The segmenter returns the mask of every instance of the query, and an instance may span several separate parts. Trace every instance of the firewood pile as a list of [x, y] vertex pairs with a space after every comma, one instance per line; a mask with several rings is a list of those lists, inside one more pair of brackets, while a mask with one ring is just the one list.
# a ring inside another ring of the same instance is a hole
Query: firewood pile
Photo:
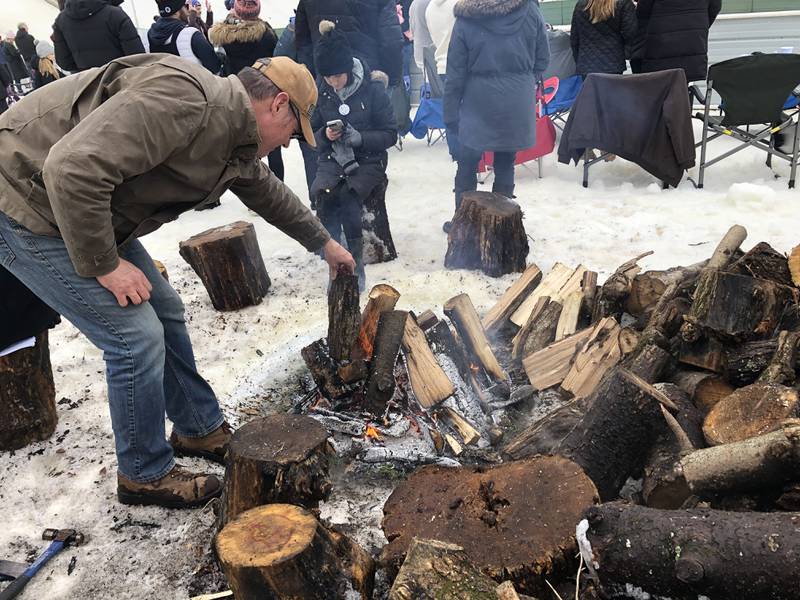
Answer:
[[[589, 268], [556, 263], [546, 275], [531, 264], [481, 318], [467, 294], [460, 294], [419, 314], [399, 309], [401, 293], [385, 283], [372, 289], [362, 312], [355, 278], [341, 272], [329, 289], [328, 335], [301, 350], [316, 386], [294, 407], [338, 434], [362, 440], [364, 462], [397, 461], [421, 467], [399, 484], [384, 505], [382, 529], [388, 541], [377, 562], [394, 582], [389, 599], [432, 598], [619, 597], [800, 599], [796, 578], [800, 543], [800, 400], [796, 379], [800, 362], [800, 245], [787, 258], [763, 242], [744, 252], [745, 228], [733, 226], [707, 260], [694, 265], [642, 272], [640, 255], [622, 264], [600, 287]], [[338, 569], [355, 597], [368, 598], [372, 588], [363, 578], [375, 568], [347, 541], [347, 552], [359, 556]], [[339, 539], [310, 516], [303, 528], [321, 549]], [[305, 505], [310, 511], [331, 490], [325, 472]], [[332, 454], [320, 435], [301, 459]], [[527, 412], [545, 415], [520, 426], [519, 417]], [[318, 458], [302, 473], [317, 472], [324, 460]], [[554, 408], [545, 413], [536, 406], [555, 399]], [[316, 549], [307, 563], [321, 564]]]

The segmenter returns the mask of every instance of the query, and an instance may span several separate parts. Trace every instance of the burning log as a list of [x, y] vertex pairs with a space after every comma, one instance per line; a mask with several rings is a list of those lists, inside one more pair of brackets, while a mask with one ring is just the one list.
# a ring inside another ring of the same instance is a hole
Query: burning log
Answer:
[[35, 441], [45, 440], [51, 436], [55, 429], [58, 419], [55, 401], [55, 390], [51, 366], [48, 339], [48, 332], [44, 331], [36, 336], [34, 347], [21, 349], [0, 358], [0, 405], [3, 417], [0, 421], [0, 450], [14, 450], [25, 446]]
[[539, 286], [528, 296], [511, 316], [511, 321], [521, 328], [528, 320], [539, 298], [546, 296], [550, 297], [551, 301], [563, 302], [563, 300], [569, 293], [580, 290], [586, 268], [580, 265], [574, 270], [560, 263], [556, 263], [550, 273], [544, 278]]
[[310, 513], [299, 507], [286, 504], [271, 504], [249, 510], [227, 525], [217, 536], [215, 546], [224, 572], [237, 600], [262, 600], [266, 598], [318, 598], [322, 599], [357, 598], [367, 600], [372, 597], [375, 565], [369, 554], [345, 535], [325, 527]]
[[357, 342], [352, 349], [350, 358], [354, 361], [359, 359], [370, 360], [372, 356], [374, 342], [378, 326], [379, 317], [383, 313], [394, 309], [400, 297], [400, 293], [392, 287], [386, 284], [378, 284], [371, 289], [368, 296], [368, 300], [361, 317], [361, 323], [357, 338]]
[[605, 373], [617, 364], [622, 355], [619, 343], [619, 336], [621, 329], [613, 317], [607, 317], [598, 322], [584, 345], [575, 356], [570, 369], [561, 384], [562, 389], [576, 397], [587, 396], [593, 391]]
[[329, 461], [335, 452], [328, 441], [328, 433], [323, 426], [310, 417], [297, 415], [276, 414], [249, 422], [235, 432], [231, 439], [226, 461], [225, 489], [222, 522], [227, 523], [241, 513], [261, 504], [280, 503], [298, 504], [308, 508], [316, 508], [320, 500], [324, 500], [330, 492], [331, 484], [328, 477]]
[[528, 242], [523, 223], [521, 209], [518, 204], [499, 194], [482, 192], [466, 192], [452, 222], [452, 227], [448, 235], [448, 246], [444, 266], [449, 269], [479, 269], [490, 276], [496, 277], [515, 272], [523, 272], [526, 267], [526, 260], [529, 250]]
[[771, 281], [781, 285], [790, 286], [794, 285], [786, 256], [778, 252], [765, 242], [760, 242], [732, 265], [729, 270], [733, 273], [750, 276]]
[[563, 308], [561, 304], [545, 296], [539, 298], [526, 323], [517, 333], [512, 340], [512, 360], [521, 361], [524, 357], [543, 349], [554, 341], [560, 316]]
[[551, 412], [520, 433], [502, 448], [504, 457], [513, 460], [518, 460], [543, 455], [553, 454], [554, 450], [559, 444], [584, 416], [588, 405], [587, 398], [577, 398], [569, 401]]
[[372, 358], [366, 390], [367, 409], [376, 415], [381, 415], [385, 410], [386, 404], [393, 396], [395, 389], [394, 369], [396, 364], [405, 330], [408, 312], [390, 310], [380, 315]]
[[254, 226], [244, 221], [238, 221], [227, 225], [207, 230], [179, 243], [179, 253], [198, 275], [207, 291], [215, 309], [222, 311], [236, 310], [249, 306], [259, 304], [269, 289], [271, 284], [259, 248]]
[[504, 327], [508, 322], [511, 316], [542, 280], [542, 271], [533, 263], [526, 268], [522, 274], [506, 291], [482, 320], [482, 324], [488, 335], [493, 335]]
[[461, 338], [477, 361], [484, 369], [488, 375], [497, 381], [504, 381], [509, 378], [498, 362], [490, 345], [474, 307], [468, 295], [460, 294], [447, 301], [444, 306], [444, 311], [453, 323]]
[[437, 405], [455, 392], [455, 387], [440, 366], [427, 342], [425, 335], [410, 315], [405, 322], [405, 329], [402, 342], [403, 349], [406, 357], [410, 383], [415, 396], [420, 405], [424, 408], [430, 408]]
[[648, 251], [620, 265], [601, 287], [595, 306], [594, 321], [598, 321], [606, 317], [612, 316], [619, 321], [623, 310], [624, 304], [630, 294], [635, 276], [641, 272], [638, 261], [653, 254], [653, 251]]
[[672, 377], [672, 381], [687, 395], [697, 408], [705, 414], [719, 402], [734, 392], [735, 388], [728, 384], [723, 378], [712, 372], [680, 370]]
[[462, 439], [465, 445], [470, 445], [476, 443], [481, 437], [479, 432], [463, 417], [456, 411], [449, 407], [445, 407], [441, 410], [441, 414], [445, 419], [458, 433]]
[[330, 284], [328, 295], [329, 318], [327, 339], [330, 356], [336, 361], [340, 362], [350, 358], [350, 354], [356, 343], [361, 325], [361, 316], [359, 304], [358, 277], [340, 270], [336, 278]]
[[350, 394], [350, 390], [339, 375], [339, 365], [330, 357], [326, 340], [318, 340], [305, 347], [301, 351], [302, 356], [318, 388], [325, 397], [333, 400], [342, 398]]
[[365, 264], [371, 264], [387, 262], [397, 259], [397, 254], [391, 233], [385, 199], [389, 179], [385, 177], [364, 200], [362, 214], [362, 236], [364, 244], [363, 253]]
[[524, 594], [545, 590], [543, 578], [562, 572], [575, 554], [574, 526], [583, 510], [596, 501], [596, 489], [576, 464], [559, 457], [538, 457], [530, 460], [507, 463], [486, 469], [424, 467], [399, 484], [384, 505], [383, 530], [390, 542], [383, 550], [382, 562], [396, 569], [400, 565], [414, 538], [424, 536], [463, 547], [467, 558], [482, 572], [497, 580], [511, 579]]
[[592, 335], [594, 328], [587, 328], [526, 357], [522, 360], [523, 367], [533, 387], [539, 391], [560, 384], [570, 371], [575, 356]]
[[618, 503], [590, 507], [578, 528], [581, 552], [593, 576], [601, 585], [604, 592], [611, 595], [626, 588], [627, 583], [652, 596], [679, 598], [756, 598], [766, 600], [796, 600], [800, 598], [794, 569], [789, 568], [800, 554], [800, 515], [789, 513], [745, 513], [698, 509], [683, 511], [665, 511]]

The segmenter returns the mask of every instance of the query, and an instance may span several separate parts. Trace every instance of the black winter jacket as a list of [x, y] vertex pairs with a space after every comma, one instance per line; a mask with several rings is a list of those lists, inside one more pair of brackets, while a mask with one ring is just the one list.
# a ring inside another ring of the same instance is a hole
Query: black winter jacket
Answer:
[[230, 13], [223, 22], [216, 25], [209, 30], [209, 38], [214, 45], [223, 47], [227, 57], [227, 69], [229, 74], [237, 74], [243, 67], [252, 66], [257, 59], [272, 57], [278, 40], [277, 35], [268, 23], [260, 19], [254, 20], [243, 20], [237, 17], [234, 13]]
[[392, 86], [399, 84], [402, 79], [402, 56], [403, 38], [394, 0], [300, 0], [296, 14], [295, 30], [298, 59], [306, 65], [312, 73], [316, 73], [314, 66], [313, 49], [320, 37], [319, 25], [322, 20], [329, 20], [335, 22], [338, 30], [346, 35], [355, 55], [376, 69], [386, 73]]
[[188, 25], [179, 19], [160, 17], [151, 27], [147, 34], [150, 53], [167, 53], [182, 57], [202, 65], [212, 73], [219, 74], [222, 65], [212, 45], [202, 32]]
[[59, 315], [40, 300], [31, 291], [6, 269], [0, 266], [0, 288], [3, 292], [0, 296], [0, 351], [12, 344], [36, 335], [54, 326], [61, 321]]
[[[397, 142], [397, 131], [393, 110], [384, 83], [377, 72], [370, 74], [369, 67], [364, 63], [365, 76], [358, 90], [343, 103], [335, 91], [321, 77], [318, 84], [319, 90], [318, 104], [314, 112], [312, 122], [317, 143], [318, 161], [317, 174], [311, 189], [312, 195], [318, 197], [333, 190], [343, 180], [363, 199], [383, 180], [388, 160], [387, 150]], [[345, 176], [342, 168], [332, 156], [332, 144], [325, 135], [326, 123], [339, 118], [362, 134], [362, 145], [354, 149], [355, 157], [360, 166], [350, 176]], [[350, 112], [344, 116], [340, 108], [345, 103]]]
[[574, 10], [570, 33], [570, 39], [577, 73], [581, 75], [597, 73], [622, 74], [625, 70], [625, 47], [635, 41], [637, 29], [636, 7], [631, 0], [616, 0], [614, 15], [606, 21], [594, 24], [585, 8], [589, 0], [579, 0]]
[[637, 13], [640, 28], [644, 33], [640, 46], [636, 53], [641, 60], [641, 72], [652, 72], [666, 69], [683, 68], [688, 81], [704, 80], [707, 76], [708, 62], [708, 31], [721, 10], [722, 0], [638, 0]]
[[1, 49], [4, 53], [7, 65], [10, 70], [12, 76], [15, 81], [19, 81], [30, 77], [30, 73], [22, 56], [17, 47], [12, 42], [4, 41], [0, 43]]
[[53, 26], [53, 39], [57, 64], [65, 70], [73, 72], [101, 66], [119, 57], [146, 52], [138, 33], [131, 20], [123, 9], [104, 0], [66, 0], [65, 7], [59, 14]]
[[36, 56], [36, 41], [33, 36], [23, 29], [18, 29], [15, 39], [16, 45], [23, 57], [26, 64], [29, 64], [33, 57]]

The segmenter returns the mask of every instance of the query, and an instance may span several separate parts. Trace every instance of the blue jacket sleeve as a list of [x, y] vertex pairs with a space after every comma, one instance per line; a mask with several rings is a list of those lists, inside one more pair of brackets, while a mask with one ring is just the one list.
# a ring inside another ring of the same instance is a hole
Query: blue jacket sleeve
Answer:
[[192, 35], [191, 42], [191, 47], [194, 54], [201, 62], [204, 67], [214, 74], [219, 74], [221, 67], [221, 63], [213, 47], [200, 30]]

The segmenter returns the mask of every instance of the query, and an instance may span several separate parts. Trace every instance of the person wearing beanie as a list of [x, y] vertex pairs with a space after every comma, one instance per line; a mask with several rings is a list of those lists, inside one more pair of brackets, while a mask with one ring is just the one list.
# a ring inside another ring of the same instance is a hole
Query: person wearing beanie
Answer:
[[4, 54], [6, 62], [11, 72], [12, 77], [15, 82], [21, 82], [22, 80], [30, 77], [30, 72], [26, 66], [21, 54], [15, 43], [15, 35], [13, 31], [9, 31], [5, 34], [5, 38], [0, 44], [0, 48]]
[[61, 68], [71, 72], [75, 72], [101, 66], [116, 58], [146, 52], [138, 32], [126, 12], [117, 5], [121, 2], [104, 0], [67, 0], [53, 25], [52, 39], [54, 44], [56, 62]]
[[55, 63], [54, 48], [49, 42], [43, 40], [36, 43], [36, 56], [30, 61], [30, 66], [33, 77], [34, 89], [40, 88], [61, 78], [64, 74]]
[[188, 25], [189, 9], [186, 5], [186, 0], [156, 0], [159, 12], [159, 18], [150, 28], [147, 35], [150, 53], [166, 53], [179, 56], [196, 64], [200, 64], [214, 74], [219, 74], [221, 70], [221, 62], [210, 42], [201, 31]]
[[26, 64], [30, 64], [31, 60], [36, 56], [36, 41], [32, 35], [28, 31], [28, 26], [24, 23], [19, 23], [17, 32], [16, 33], [16, 45], [20, 52]]
[[338, 30], [333, 22], [323, 21], [319, 25], [320, 36], [315, 49], [315, 62], [318, 74], [319, 98], [312, 122], [317, 143], [318, 159], [317, 173], [311, 189], [312, 197], [320, 219], [333, 239], [340, 239], [343, 232], [349, 249], [355, 259], [360, 291], [365, 290], [366, 282], [363, 257], [362, 216], [363, 201], [384, 181], [388, 158], [387, 150], [397, 142], [397, 130], [392, 105], [386, 93], [387, 76], [380, 71], [372, 72], [365, 60], [355, 57], [346, 35]]

